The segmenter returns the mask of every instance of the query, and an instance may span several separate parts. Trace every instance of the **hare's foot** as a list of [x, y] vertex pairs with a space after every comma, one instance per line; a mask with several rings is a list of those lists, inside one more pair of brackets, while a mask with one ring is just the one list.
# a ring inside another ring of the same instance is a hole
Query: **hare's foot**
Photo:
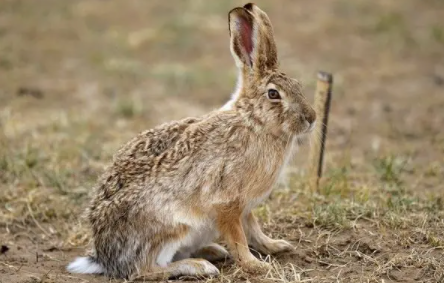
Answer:
[[284, 240], [275, 240], [268, 237], [264, 235], [266, 237], [261, 237], [260, 239], [256, 238], [256, 240], [251, 243], [252, 248], [258, 251], [263, 254], [270, 255], [294, 250], [294, 248], [291, 244]]
[[239, 264], [241, 267], [243, 271], [253, 274], [264, 274], [268, 272], [271, 268], [270, 264], [264, 261], [262, 261], [256, 258], [247, 261], [239, 262]]
[[294, 250], [294, 248], [291, 244], [284, 240], [276, 240], [272, 239], [266, 235], [262, 232], [255, 216], [251, 212], [243, 219], [243, 224], [248, 234], [248, 238], [249, 244], [253, 249], [263, 254], [269, 255]]
[[175, 278], [183, 276], [190, 276], [200, 278], [216, 276], [220, 274], [219, 270], [211, 263], [204, 259], [184, 259], [179, 261], [173, 262], [165, 267], [156, 267], [150, 272], [136, 277], [131, 280], [157, 281], [162, 280], [166, 280], [171, 278]]
[[197, 258], [202, 258], [207, 260], [211, 262], [215, 262], [227, 259], [229, 257], [229, 253], [228, 252], [225, 248], [218, 244], [214, 243], [211, 244], [203, 247], [192, 254], [192, 257]]

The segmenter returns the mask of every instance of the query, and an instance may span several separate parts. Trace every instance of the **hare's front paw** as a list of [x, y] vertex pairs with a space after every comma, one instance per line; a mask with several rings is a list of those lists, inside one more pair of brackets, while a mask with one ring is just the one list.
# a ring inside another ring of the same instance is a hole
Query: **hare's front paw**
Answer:
[[268, 239], [268, 240], [261, 243], [261, 244], [253, 248], [257, 248], [260, 253], [264, 254], [275, 254], [284, 252], [293, 251], [295, 248], [288, 242], [284, 240], [278, 240]]
[[240, 265], [243, 271], [244, 271], [251, 274], [264, 274], [268, 272], [271, 268], [271, 266], [269, 263], [262, 261], [259, 260], [255, 258], [254, 260], [244, 261], [246, 262], [241, 262]]

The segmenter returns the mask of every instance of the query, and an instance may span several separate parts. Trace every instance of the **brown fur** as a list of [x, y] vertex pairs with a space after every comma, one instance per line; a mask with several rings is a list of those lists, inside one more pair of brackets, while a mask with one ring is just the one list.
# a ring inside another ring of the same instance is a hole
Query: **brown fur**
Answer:
[[[315, 113], [302, 94], [300, 84], [277, 70], [278, 62], [271, 23], [266, 14], [253, 4], [231, 10], [229, 15], [232, 53], [240, 72], [241, 86], [228, 107], [199, 118], [190, 118], [166, 124], [140, 134], [121, 148], [99, 181], [89, 211], [89, 219], [92, 227], [95, 253], [89, 260], [103, 267], [106, 276], [127, 278], [142, 275], [146, 278], [156, 278], [184, 274], [214, 275], [217, 270], [210, 262], [187, 259], [190, 253], [202, 254], [197, 249], [202, 249], [219, 235], [226, 241], [230, 253], [241, 267], [249, 271], [261, 270], [264, 264], [255, 258], [248, 249], [248, 244], [262, 252], [271, 253], [287, 250], [292, 247], [286, 241], [273, 240], [264, 235], [250, 210], [267, 197], [281, 170], [297, 136], [306, 133], [316, 118]], [[272, 101], [266, 96], [270, 86], [278, 90], [283, 98], [279, 101]], [[169, 263], [180, 255], [185, 259]]]

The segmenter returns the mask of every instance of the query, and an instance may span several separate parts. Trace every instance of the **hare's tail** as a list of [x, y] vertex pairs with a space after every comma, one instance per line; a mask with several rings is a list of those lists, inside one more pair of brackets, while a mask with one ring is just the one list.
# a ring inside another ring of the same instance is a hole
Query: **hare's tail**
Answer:
[[98, 264], [94, 258], [89, 256], [90, 257], [79, 257], [77, 258], [67, 266], [67, 271], [71, 272], [72, 273], [95, 274], [100, 274], [105, 272], [105, 269], [99, 264]]

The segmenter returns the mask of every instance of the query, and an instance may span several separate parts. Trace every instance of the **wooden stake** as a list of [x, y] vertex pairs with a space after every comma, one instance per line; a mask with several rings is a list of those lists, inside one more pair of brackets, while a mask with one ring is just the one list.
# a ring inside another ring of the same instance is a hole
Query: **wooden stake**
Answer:
[[319, 71], [317, 77], [317, 82], [314, 100], [314, 108], [317, 115], [316, 126], [313, 133], [309, 159], [310, 165], [309, 171], [310, 177], [310, 186], [313, 191], [319, 191], [319, 182], [322, 176], [323, 160], [326, 139], [327, 131], [328, 118], [330, 107], [332, 89], [333, 77], [330, 73]]

